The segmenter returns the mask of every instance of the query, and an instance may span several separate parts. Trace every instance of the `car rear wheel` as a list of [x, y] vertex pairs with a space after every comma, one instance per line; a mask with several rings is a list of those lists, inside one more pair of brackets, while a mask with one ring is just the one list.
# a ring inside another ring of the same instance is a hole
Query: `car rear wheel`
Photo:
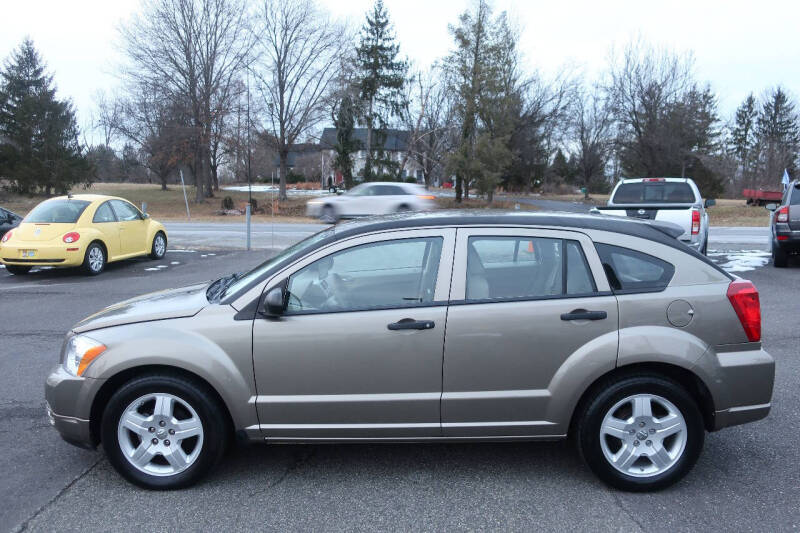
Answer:
[[690, 471], [700, 454], [704, 439], [704, 428], [702, 416], [695, 401], [683, 387], [673, 381], [659, 376], [643, 374], [625, 377], [605, 384], [590, 398], [578, 420], [576, 428], [579, 451], [590, 469], [604, 482], [616, 488], [631, 491], [650, 491], [663, 489], [679, 481]]
[[10, 274], [17, 275], [24, 275], [28, 273], [32, 268], [28, 266], [10, 265], [6, 265], [6, 269]]
[[167, 248], [167, 241], [166, 237], [163, 232], [158, 231], [154, 237], [151, 248], [151, 253], [150, 251], [149, 257], [154, 260], [162, 259], [165, 255]]
[[100, 274], [104, 270], [107, 260], [105, 251], [102, 245], [97, 242], [93, 242], [89, 246], [86, 251], [82, 267], [85, 273], [92, 276]]
[[101, 428], [103, 447], [112, 465], [127, 480], [142, 487], [159, 490], [181, 488], [194, 484], [207, 474], [219, 461], [225, 450], [228, 424], [220, 406], [214, 400], [213, 393], [199, 383], [179, 376], [150, 375], [136, 378], [122, 386], [111, 398], [104, 411]]
[[772, 252], [773, 266], [777, 268], [783, 268], [787, 267], [788, 263], [788, 255], [781, 247], [777, 245], [773, 241], [772, 248]]

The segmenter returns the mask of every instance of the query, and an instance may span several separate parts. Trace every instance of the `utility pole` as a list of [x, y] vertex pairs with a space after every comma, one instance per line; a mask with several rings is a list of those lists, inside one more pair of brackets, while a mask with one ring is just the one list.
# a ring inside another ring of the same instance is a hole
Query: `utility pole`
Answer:
[[251, 171], [251, 134], [250, 111], [250, 98], [249, 75], [249, 68], [247, 74], [247, 141], [248, 145], [247, 150], [247, 168], [248, 190], [248, 205], [252, 205]]

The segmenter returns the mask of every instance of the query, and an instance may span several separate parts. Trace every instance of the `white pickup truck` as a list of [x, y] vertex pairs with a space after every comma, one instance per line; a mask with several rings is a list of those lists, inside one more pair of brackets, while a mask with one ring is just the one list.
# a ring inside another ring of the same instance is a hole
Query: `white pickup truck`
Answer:
[[607, 206], [592, 209], [592, 211], [605, 214], [668, 222], [680, 226], [685, 231], [677, 238], [701, 253], [706, 255], [709, 225], [706, 208], [716, 204], [714, 199], [703, 200], [699, 190], [693, 180], [682, 178], [640, 178], [638, 179], [625, 179], [618, 182], [611, 194]]

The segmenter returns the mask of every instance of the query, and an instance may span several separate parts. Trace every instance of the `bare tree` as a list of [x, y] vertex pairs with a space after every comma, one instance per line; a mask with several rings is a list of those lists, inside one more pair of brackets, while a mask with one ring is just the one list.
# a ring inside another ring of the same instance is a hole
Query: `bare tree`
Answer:
[[578, 175], [585, 189], [585, 197], [588, 197], [589, 190], [595, 182], [605, 180], [605, 171], [613, 145], [613, 128], [614, 122], [613, 111], [607, 96], [600, 87], [594, 86], [591, 92], [582, 89], [576, 98], [573, 114], [573, 122], [574, 142], [576, 146], [576, 155]]
[[275, 142], [280, 161], [280, 182], [279, 199], [286, 200], [286, 180], [288, 169], [288, 154], [293, 144], [326, 117], [327, 99], [337, 75], [337, 68], [347, 42], [347, 30], [343, 25], [333, 21], [311, 0], [265, 0], [256, 34], [259, 44], [260, 58], [255, 64], [254, 72], [258, 81], [258, 91], [263, 100], [264, 120]]
[[122, 108], [119, 99], [115, 98], [109, 99], [104, 90], [98, 90], [95, 94], [94, 98], [97, 109], [97, 116], [92, 127], [100, 129], [103, 135], [103, 142], [105, 147], [110, 147], [113, 142], [120, 132], [120, 127], [122, 119]]
[[123, 49], [129, 62], [123, 73], [129, 84], [137, 85], [139, 81], [158, 88], [158, 92], [175, 104], [185, 106], [196, 136], [194, 160], [197, 188], [196, 201], [203, 202], [206, 195], [212, 195], [211, 161], [211, 142], [215, 116], [229, 112], [233, 84], [250, 59], [252, 36], [250, 31], [247, 5], [244, 0], [144, 0], [142, 11], [133, 17], [122, 29]]

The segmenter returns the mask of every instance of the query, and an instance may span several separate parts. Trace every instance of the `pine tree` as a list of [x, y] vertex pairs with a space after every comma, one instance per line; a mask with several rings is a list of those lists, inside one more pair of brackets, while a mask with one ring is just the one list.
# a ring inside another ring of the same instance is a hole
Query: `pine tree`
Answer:
[[408, 66], [405, 61], [397, 59], [399, 46], [395, 41], [388, 15], [382, 0], [377, 0], [362, 27], [360, 42], [356, 50], [356, 63], [359, 79], [359, 88], [363, 112], [361, 119], [367, 130], [366, 143], [366, 158], [364, 170], [364, 180], [374, 179], [377, 174], [374, 168], [377, 159], [380, 166], [386, 166], [383, 150], [385, 136], [383, 132], [392, 118], [400, 116], [406, 104], [403, 88], [405, 83]]
[[734, 126], [731, 133], [731, 150], [736, 158], [742, 173], [742, 184], [752, 186], [753, 168], [757, 154], [756, 131], [756, 119], [758, 114], [755, 97], [751, 93], [736, 110]]
[[336, 144], [334, 147], [335, 157], [333, 163], [333, 167], [342, 174], [346, 188], [349, 189], [353, 187], [353, 165], [352, 154], [360, 148], [360, 144], [357, 139], [353, 139], [353, 134], [355, 122], [356, 107], [350, 94], [345, 93], [338, 104], [334, 118], [334, 125], [336, 129]]
[[45, 66], [31, 39], [26, 39], [6, 62], [4, 70], [0, 75], [0, 135], [6, 139], [0, 147], [0, 175], [10, 179], [17, 191], [26, 193], [43, 192], [49, 195], [54, 191], [64, 193], [77, 183], [89, 183], [92, 169], [78, 140], [79, 134], [74, 112], [71, 102], [57, 99], [52, 77], [45, 72]]
[[795, 172], [800, 146], [800, 129], [794, 103], [790, 101], [788, 95], [778, 86], [769, 96], [763, 104], [756, 123], [756, 129], [763, 168], [762, 180], [774, 184], [782, 175], [785, 168], [791, 175]]

